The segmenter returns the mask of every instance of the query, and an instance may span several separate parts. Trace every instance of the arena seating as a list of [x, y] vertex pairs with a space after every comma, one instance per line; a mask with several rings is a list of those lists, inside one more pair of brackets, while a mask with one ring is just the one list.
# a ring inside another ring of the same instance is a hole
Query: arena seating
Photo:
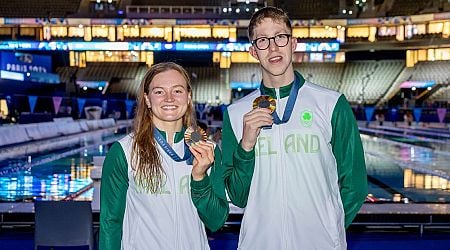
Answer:
[[226, 101], [228, 97], [227, 92], [228, 94], [227, 87], [221, 83], [220, 70], [218, 67], [186, 67], [186, 69], [192, 77], [193, 97], [194, 101], [201, 103], [211, 102], [215, 102], [217, 97], [222, 101]]
[[450, 2], [446, 1], [441, 1], [442, 5], [440, 8], [443, 10], [441, 11], [448, 12], [450, 11]]
[[99, 80], [105, 80], [109, 81], [113, 77], [117, 78], [121, 78], [134, 79], [138, 71], [139, 63], [130, 62], [126, 63], [119, 63], [104, 62], [100, 63], [89, 63], [86, 68], [80, 68], [77, 74], [77, 80], [83, 80], [87, 81], [92, 80], [96, 81]]
[[19, 1], [2, 1], [0, 8], [0, 17], [28, 17], [32, 18], [45, 17], [45, 18], [52, 17], [66, 17], [77, 12], [80, 5], [81, 0], [60, 1], [46, 0], [23, 0]]
[[415, 68], [408, 68], [409, 73], [412, 75], [411, 80], [420, 81], [431, 81], [429, 80], [435, 81], [436, 84], [442, 84], [448, 82], [449, 78], [450, 66], [450, 61], [436, 61], [432, 62], [420, 62], [413, 67]]
[[330, 63], [301, 63], [297, 64], [294, 64], [294, 68], [300, 72], [304, 77], [307, 80], [319, 85], [335, 90], [339, 90], [341, 83], [341, 78], [345, 67], [344, 64]]
[[69, 83], [74, 80], [87, 81], [107, 81], [109, 84], [107, 91], [108, 94], [123, 93], [127, 93], [132, 96], [136, 96], [141, 82], [148, 68], [145, 64], [134, 62], [125, 63], [123, 62], [118, 63], [114, 62], [105, 62], [103, 63], [88, 63], [87, 68], [65, 67], [59, 67], [55, 70], [60, 76], [61, 82]]
[[[354, 102], [360, 101], [362, 92], [363, 84], [365, 85], [364, 96], [364, 101], [368, 103], [374, 103], [385, 94], [390, 85], [398, 76], [404, 67], [404, 62], [400, 60], [381, 60], [379, 61], [369, 60], [362, 61], [348, 62], [344, 64], [330, 63], [298, 63], [294, 64], [294, 68], [300, 72], [305, 79], [322, 86], [339, 91], [345, 94], [349, 101]], [[230, 71], [230, 82], [250, 82], [259, 83], [261, 80], [259, 64], [246, 63], [248, 64], [232, 64]]]
[[319, 17], [326, 17], [340, 14], [339, 13], [339, 0], [313, 0], [295, 1], [291, 1], [275, 0], [274, 3], [275, 6], [278, 6], [288, 11], [291, 18], [302, 19], [311, 19]]
[[448, 102], [449, 99], [450, 101], [450, 85], [446, 84], [448, 85], [442, 87], [438, 90], [432, 95], [430, 96], [430, 100], [434, 101], [435, 102]]
[[71, 79], [72, 76], [75, 76], [78, 68], [76, 67], [57, 67], [56, 69], [56, 73], [58, 73], [60, 77], [60, 81], [63, 82], [69, 83]]
[[[180, 1], [178, 0], [132, 0], [132, 5], [141, 5], [145, 6], [146, 5], [151, 6], [149, 5], [158, 6], [180, 6]], [[186, 0], [181, 4], [184, 6], [220, 6], [222, 5], [222, 1], [220, 0]]]
[[258, 64], [254, 63], [234, 63], [231, 65], [230, 72], [230, 82], [242, 82], [258, 84], [261, 82], [260, 66]]
[[381, 102], [385, 102], [394, 96], [397, 92], [400, 87], [400, 84], [406, 81], [419, 81], [423, 82], [429, 81], [433, 81], [437, 84], [448, 84], [449, 80], [448, 72], [450, 72], [450, 61], [435, 61], [433, 62], [421, 62], [417, 63], [414, 67], [410, 68], [404, 68], [397, 78], [393, 83], [387, 93], [382, 97]]
[[347, 99], [351, 102], [363, 102], [371, 104], [375, 103], [384, 95], [400, 73], [404, 67], [404, 62], [400, 60], [382, 60], [378, 61], [358, 61], [346, 63], [345, 70], [342, 79], [342, 84], [339, 91], [346, 95]]
[[[343, 63], [295, 63], [294, 68], [300, 72], [306, 79], [316, 84], [344, 93], [351, 103], [364, 102], [370, 104], [384, 102], [397, 92], [401, 83], [408, 80], [415, 81], [433, 81], [437, 84], [447, 83], [450, 79], [445, 72], [450, 72], [450, 63], [446, 61], [422, 62], [417, 63], [413, 68], [406, 68], [403, 60], [362, 60]], [[259, 65], [254, 63], [232, 63], [230, 70], [220, 69], [217, 65], [206, 67], [185, 67], [191, 76], [193, 89], [193, 101], [200, 103], [209, 103], [218, 101], [228, 104], [230, 88], [222, 83], [228, 73], [228, 82], [252, 83], [256, 85], [260, 83], [261, 77]], [[139, 63], [91, 63], [85, 68], [80, 68], [77, 72], [74, 67], [61, 67], [56, 70], [61, 76], [62, 81], [68, 82], [75, 72], [78, 80], [107, 80], [110, 84], [106, 93], [112, 94], [121, 93], [128, 93], [132, 98], [137, 95], [141, 81], [148, 69], [146, 65]]]
[[148, 69], [146, 65], [139, 65], [135, 70], [134, 76], [130, 78], [123, 78], [118, 82], [113, 82], [109, 85], [107, 93], [113, 94], [116, 93], [127, 93], [131, 96], [137, 96], [141, 82], [145, 75]]
[[433, 1], [427, 0], [397, 0], [393, 3], [392, 7], [387, 13], [388, 16], [402, 16], [416, 14], [421, 14], [423, 10], [428, 9], [433, 6]]

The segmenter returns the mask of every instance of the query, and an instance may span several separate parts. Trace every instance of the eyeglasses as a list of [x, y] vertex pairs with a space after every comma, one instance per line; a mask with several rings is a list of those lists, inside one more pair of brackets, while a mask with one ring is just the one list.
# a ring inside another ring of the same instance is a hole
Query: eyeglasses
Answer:
[[279, 47], [283, 47], [287, 45], [291, 36], [291, 34], [278, 34], [278, 35], [271, 37], [261, 37], [253, 40], [252, 43], [255, 46], [260, 50], [264, 50], [268, 48], [270, 45], [270, 40], [273, 39], [274, 43]]

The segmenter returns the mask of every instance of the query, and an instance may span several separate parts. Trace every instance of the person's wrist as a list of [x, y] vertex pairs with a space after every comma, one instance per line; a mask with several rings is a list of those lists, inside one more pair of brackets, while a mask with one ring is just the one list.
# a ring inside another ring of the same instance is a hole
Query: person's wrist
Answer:
[[252, 151], [254, 146], [250, 145], [243, 140], [241, 143], [241, 146], [244, 151], [248, 152]]
[[199, 181], [203, 180], [206, 175], [205, 173], [196, 173], [192, 172], [192, 177], [194, 181]]

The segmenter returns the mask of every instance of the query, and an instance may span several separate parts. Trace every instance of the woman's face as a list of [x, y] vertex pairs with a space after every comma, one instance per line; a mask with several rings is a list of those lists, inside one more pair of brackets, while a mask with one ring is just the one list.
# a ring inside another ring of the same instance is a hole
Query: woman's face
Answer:
[[167, 70], [154, 76], [149, 86], [148, 98], [153, 115], [153, 120], [156, 126], [161, 129], [165, 129], [165, 125], [176, 125], [181, 127], [183, 122], [183, 117], [191, 100], [191, 96], [188, 90], [186, 80], [184, 79], [182, 74], [175, 70]]

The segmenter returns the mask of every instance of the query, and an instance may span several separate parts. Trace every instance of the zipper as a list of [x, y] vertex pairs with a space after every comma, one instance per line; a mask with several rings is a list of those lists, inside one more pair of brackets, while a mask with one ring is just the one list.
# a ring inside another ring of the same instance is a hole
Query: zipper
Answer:
[[[279, 126], [275, 126], [276, 130], [276, 135], [278, 139], [278, 145], [280, 165], [281, 167], [277, 168], [280, 174], [281, 182], [281, 208], [280, 206], [281, 214], [281, 226], [282, 234], [281, 234], [283, 246], [282, 249], [287, 249], [286, 242], [286, 215], [286, 211], [285, 206], [286, 202], [285, 191], [285, 168], [282, 166], [285, 166], [284, 161], [282, 143], [283, 139], [280, 126], [285, 126], [281, 123]], [[283, 120], [284, 115], [283, 111], [287, 108], [282, 109], [281, 105], [280, 88], [275, 88], [277, 103], [276, 107], [278, 116]]]
[[[175, 167], [177, 167], [175, 162], [172, 162], [171, 166], [172, 178], [172, 194], [173, 198], [172, 200], [174, 209], [175, 217], [175, 221], [174, 221], [176, 240], [175, 245], [175, 249], [180, 249], [179, 242], [180, 244], [180, 239], [179, 226], [178, 224], [180, 220], [179, 219], [179, 211], [177, 199], [178, 195], [177, 196], [176, 182]], [[172, 140], [172, 145], [175, 146], [175, 135], [174, 133]]]

